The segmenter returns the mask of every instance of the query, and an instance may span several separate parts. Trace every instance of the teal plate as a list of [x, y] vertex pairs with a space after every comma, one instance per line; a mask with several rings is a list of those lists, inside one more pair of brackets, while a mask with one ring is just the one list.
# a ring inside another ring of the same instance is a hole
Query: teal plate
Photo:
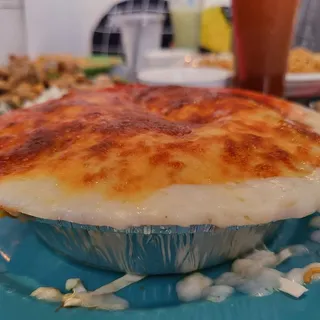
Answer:
[[[121, 276], [121, 274], [102, 271], [76, 265], [53, 253], [34, 235], [28, 225], [5, 217], [0, 223], [0, 317], [5, 320], [32, 319], [60, 320], [73, 319], [81, 320], [94, 319], [122, 320], [129, 319], [133, 320], [148, 319], [180, 319], [187, 320], [191, 319], [256, 320], [275, 320], [279, 319], [302, 320], [320, 320], [320, 282], [310, 285], [309, 290], [303, 298], [297, 300], [280, 293], [276, 293], [270, 296], [262, 298], [253, 298], [239, 293], [220, 304], [203, 301], [186, 304], [180, 304], [177, 298], [175, 287], [181, 276], [156, 276], [147, 278], [118, 292], [118, 295], [128, 300], [130, 304], [130, 310], [118, 312], [96, 311], [80, 309], [64, 309], [56, 312], [57, 305], [38, 301], [29, 297], [30, 293], [39, 286], [52, 286], [63, 290], [66, 279], [71, 278], [81, 278], [88, 289], [93, 290]], [[313, 243], [308, 240], [311, 231], [308, 226], [309, 218], [299, 220], [290, 220], [285, 222], [282, 229], [273, 243], [271, 249], [278, 250], [290, 244], [305, 244], [311, 252], [309, 256], [293, 258], [281, 266], [280, 271], [288, 271], [294, 267], [301, 267], [312, 262], [320, 262], [320, 245]], [[205, 274], [214, 277], [228, 269], [228, 264], [207, 270]]]

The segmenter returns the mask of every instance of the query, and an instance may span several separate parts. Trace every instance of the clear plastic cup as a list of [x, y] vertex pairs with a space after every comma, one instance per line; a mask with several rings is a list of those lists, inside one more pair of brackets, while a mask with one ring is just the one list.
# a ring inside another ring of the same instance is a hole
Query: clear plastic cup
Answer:
[[233, 16], [234, 37], [235, 65], [236, 72], [235, 85], [241, 88], [251, 90], [282, 97], [285, 92], [285, 77], [287, 70], [287, 65], [296, 14], [299, 4], [299, 0], [261, 0], [257, 1], [247, 0], [233, 0], [232, 6]]
[[146, 52], [160, 48], [163, 28], [163, 21], [164, 17], [162, 14], [144, 13], [140, 14], [132, 14], [116, 15], [111, 18], [111, 23], [120, 29], [123, 48], [126, 58], [127, 67], [133, 78], [139, 70], [144, 69], [145, 63], [145, 59], [144, 57]]
[[201, 17], [201, 13], [203, 9], [203, 0], [169, 0], [169, 8], [171, 16], [171, 20], [173, 25], [174, 37], [174, 46], [178, 48], [183, 48], [196, 49], [199, 47], [200, 43]]

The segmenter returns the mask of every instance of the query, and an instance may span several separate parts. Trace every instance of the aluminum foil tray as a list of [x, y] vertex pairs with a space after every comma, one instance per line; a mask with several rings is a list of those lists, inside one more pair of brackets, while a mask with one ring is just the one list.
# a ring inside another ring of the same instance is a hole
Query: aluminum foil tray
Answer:
[[210, 225], [199, 225], [187, 227], [171, 226], [153, 226], [135, 227], [119, 230], [108, 227], [101, 227], [77, 224], [64, 221], [56, 221], [40, 219], [33, 219], [29, 222], [39, 237], [56, 252], [83, 264], [112, 271], [139, 274], [162, 274], [185, 273], [214, 266], [235, 258], [252, 250], [263, 243], [269, 242], [275, 236], [282, 222], [273, 222], [268, 224], [238, 227], [231, 227], [223, 229]]

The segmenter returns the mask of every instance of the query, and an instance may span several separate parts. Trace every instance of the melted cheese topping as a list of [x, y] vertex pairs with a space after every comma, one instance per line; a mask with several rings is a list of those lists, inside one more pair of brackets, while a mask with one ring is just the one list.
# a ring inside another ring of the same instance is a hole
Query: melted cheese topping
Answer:
[[195, 89], [176, 87], [122, 86], [105, 90], [85, 92], [74, 92], [59, 100], [48, 102], [30, 109], [13, 112], [0, 117], [0, 204], [5, 209], [39, 217], [120, 228], [143, 225], [185, 225], [210, 223], [221, 227], [262, 223], [288, 218], [308, 215], [320, 208], [319, 186], [320, 176], [320, 115], [296, 105], [274, 98], [239, 90], [219, 89]]

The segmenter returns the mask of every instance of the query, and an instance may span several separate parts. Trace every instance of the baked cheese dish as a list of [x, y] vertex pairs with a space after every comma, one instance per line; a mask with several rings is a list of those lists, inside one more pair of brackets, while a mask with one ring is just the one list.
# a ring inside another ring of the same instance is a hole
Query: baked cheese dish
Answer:
[[136, 85], [128, 85], [87, 92], [72, 92], [60, 99], [44, 103], [29, 109], [17, 110], [0, 117], [0, 207], [13, 214], [22, 214], [43, 218], [118, 228], [147, 225], [185, 225], [212, 224], [219, 227], [251, 225], [290, 218], [301, 218], [320, 209], [320, 115], [297, 105], [278, 99], [240, 90], [173, 87], [151, 87]]

